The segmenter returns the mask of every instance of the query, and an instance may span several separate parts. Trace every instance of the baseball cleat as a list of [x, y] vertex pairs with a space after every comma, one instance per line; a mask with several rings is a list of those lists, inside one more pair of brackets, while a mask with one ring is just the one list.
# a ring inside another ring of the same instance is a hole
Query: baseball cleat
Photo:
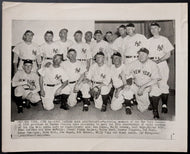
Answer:
[[132, 114], [131, 109], [130, 107], [126, 107], [126, 113], [127, 115], [131, 115]]
[[168, 113], [168, 111], [167, 107], [162, 107], [162, 109], [161, 113]]
[[86, 103], [83, 107], [83, 111], [85, 112], [88, 111], [88, 105]]
[[69, 110], [69, 108], [67, 104], [61, 104], [60, 108], [65, 110]]
[[155, 120], [160, 118], [159, 115], [158, 111], [153, 111], [153, 115], [155, 115], [153, 117]]
[[149, 110], [153, 110], [152, 104], [149, 104], [148, 109]]
[[28, 100], [26, 100], [26, 107], [27, 109], [31, 108], [30, 103], [30, 101]]
[[18, 113], [23, 113], [23, 108], [24, 107], [20, 106], [18, 108]]
[[106, 109], [107, 106], [103, 104], [101, 110], [101, 112], [105, 112], [107, 108]]

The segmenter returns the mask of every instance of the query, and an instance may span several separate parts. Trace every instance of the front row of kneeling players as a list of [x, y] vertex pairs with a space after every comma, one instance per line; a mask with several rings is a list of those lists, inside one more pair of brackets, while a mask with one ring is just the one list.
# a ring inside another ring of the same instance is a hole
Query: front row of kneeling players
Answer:
[[56, 54], [53, 58], [53, 63], [41, 68], [38, 72], [40, 77], [35, 73], [32, 72], [32, 60], [24, 60], [23, 70], [17, 72], [13, 78], [12, 83], [13, 87], [16, 87], [15, 90], [16, 101], [18, 109], [18, 113], [23, 112], [23, 99], [29, 108], [29, 101], [33, 105], [41, 100], [45, 110], [50, 110], [54, 108], [54, 100], [55, 98], [61, 101], [61, 105], [60, 108], [67, 110], [77, 104], [77, 94], [81, 91], [83, 99], [83, 111], [88, 111], [88, 107], [90, 104], [90, 100], [92, 96], [96, 107], [105, 113], [109, 98], [111, 97], [111, 109], [115, 111], [120, 109], [124, 106], [126, 109], [126, 114], [131, 114], [131, 103], [135, 96], [136, 100], [138, 104], [137, 107], [141, 112], [145, 111], [150, 104], [152, 106], [154, 118], [159, 118], [158, 107], [159, 100], [161, 93], [157, 83], [160, 79], [159, 70], [157, 64], [148, 58], [149, 51], [145, 48], [141, 48], [138, 52], [138, 59], [127, 66], [122, 63], [122, 57], [119, 52], [115, 52], [112, 56], [113, 64], [111, 69], [104, 63], [105, 57], [103, 52], [98, 52], [95, 57], [95, 64], [94, 62], [87, 73], [86, 68], [80, 61], [77, 61], [76, 57], [76, 52], [74, 49], [70, 49], [67, 54], [69, 60], [62, 62], [62, 55]]

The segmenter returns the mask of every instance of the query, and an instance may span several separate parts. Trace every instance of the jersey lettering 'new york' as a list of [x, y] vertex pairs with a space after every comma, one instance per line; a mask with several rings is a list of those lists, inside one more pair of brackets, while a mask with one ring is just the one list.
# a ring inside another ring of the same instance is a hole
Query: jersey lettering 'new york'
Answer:
[[145, 84], [153, 79], [160, 79], [160, 73], [158, 67], [158, 65], [154, 62], [148, 59], [144, 64], [142, 63], [138, 60], [133, 61], [127, 68], [126, 71], [126, 75], [128, 76], [132, 75], [136, 84], [139, 86], [141, 86]]

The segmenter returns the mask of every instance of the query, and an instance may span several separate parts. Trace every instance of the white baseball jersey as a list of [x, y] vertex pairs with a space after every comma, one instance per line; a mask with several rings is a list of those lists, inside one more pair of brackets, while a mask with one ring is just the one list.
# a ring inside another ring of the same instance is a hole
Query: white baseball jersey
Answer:
[[117, 52], [123, 53], [124, 41], [126, 37], [122, 38], [121, 36], [119, 37], [113, 42], [113, 46], [112, 47], [113, 49], [119, 51]]
[[67, 59], [67, 52], [69, 49], [74, 43], [73, 41], [69, 40], [68, 40], [64, 42], [60, 40], [56, 40], [58, 41], [55, 41], [55, 45], [56, 43], [59, 47], [59, 51], [62, 55], [63, 54], [64, 59]]
[[141, 86], [145, 84], [153, 79], [159, 79], [161, 78], [160, 73], [158, 67], [158, 65], [154, 62], [153, 61], [148, 59], [144, 64], [142, 63], [138, 60], [133, 61], [127, 68], [126, 71], [126, 76], [132, 75], [134, 79], [134, 81], [137, 86]]
[[136, 33], [135, 35], [131, 36], [127, 35], [124, 40], [123, 45], [124, 55], [127, 56], [137, 56], [137, 50], [138, 52], [140, 48], [145, 47], [147, 48], [147, 39], [144, 35], [140, 34], [138, 34]]
[[39, 73], [43, 78], [44, 84], [54, 84], [56, 85], [62, 82], [64, 82], [68, 80], [69, 79], [67, 75], [63, 69], [63, 68], [60, 67], [56, 68], [52, 66], [54, 65], [50, 65], [47, 69], [47, 67], [42, 68], [38, 71]]
[[39, 91], [40, 91], [39, 80], [39, 76], [36, 74], [38, 73], [32, 72], [29, 74], [28, 74], [23, 70], [18, 70], [14, 76], [12, 80], [12, 85], [13, 87], [22, 86], [25, 88], [29, 88], [27, 81], [33, 82], [33, 84], [34, 84], [36, 88], [31, 92], [36, 93]]
[[76, 42], [69, 48], [75, 49], [77, 53], [77, 59], [88, 59], [92, 58], [92, 57], [90, 50], [90, 46], [86, 43], [82, 42], [80, 43], [76, 43]]
[[174, 49], [173, 45], [170, 42], [166, 37], [162, 36], [161, 36], [158, 38], [150, 37], [152, 38], [148, 39], [149, 50], [150, 52], [149, 57], [157, 57], [161, 58], [162, 57], [167, 53]]
[[98, 52], [102, 51], [105, 55], [105, 57], [108, 57], [108, 43], [106, 41], [102, 40], [99, 42], [95, 41], [93, 42], [91, 48], [92, 56], [93, 58], [96, 54]]
[[88, 73], [87, 74], [87, 78], [95, 82], [102, 82], [107, 85], [110, 83], [111, 79], [111, 77], [110, 68], [105, 64], [102, 66], [101, 67], [97, 65], [99, 64], [95, 63], [91, 65]]
[[52, 57], [56, 54], [60, 54], [59, 47], [55, 42], [53, 42], [50, 44], [49, 44], [45, 42], [45, 43], [42, 44], [39, 49], [40, 49], [40, 53], [41, 55], [44, 59], [47, 58], [54, 58]]
[[86, 70], [84, 66], [80, 61], [75, 61], [77, 62], [73, 63], [68, 60], [69, 61], [64, 61], [62, 64], [63, 69], [65, 70], [69, 78], [69, 82], [76, 81], [80, 78], [81, 74], [83, 74]]
[[112, 65], [111, 68], [111, 77], [113, 84], [114, 87], [117, 88], [118, 88], [123, 85], [122, 76], [122, 72], [124, 75], [125, 69], [125, 65], [123, 64], [117, 68], [116, 69], [115, 65]]
[[41, 53], [39, 51], [39, 47], [36, 43], [32, 42], [31, 44], [26, 44], [23, 40], [23, 42], [17, 44], [13, 50], [13, 52], [17, 54], [19, 57], [19, 58], [23, 59], [27, 59], [36, 60], [37, 56]]

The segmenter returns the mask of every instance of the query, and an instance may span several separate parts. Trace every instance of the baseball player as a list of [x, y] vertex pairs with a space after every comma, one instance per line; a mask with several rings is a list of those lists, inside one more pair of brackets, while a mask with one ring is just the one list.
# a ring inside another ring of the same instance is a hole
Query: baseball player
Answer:
[[[159, 118], [158, 107], [159, 100], [160, 98], [161, 92], [158, 86], [158, 81], [161, 79], [159, 69], [156, 63], [151, 60], [148, 58], [149, 50], [145, 48], [141, 48], [138, 52], [138, 59], [132, 62], [131, 63], [127, 68], [126, 71], [126, 76], [132, 75], [134, 80], [134, 82], [131, 86], [130, 89], [135, 93], [136, 99], [138, 103], [137, 108], [142, 112], [144, 112], [147, 108], [148, 110], [149, 103], [151, 103], [153, 107], [153, 111], [154, 119], [155, 119]], [[128, 94], [131, 95], [131, 93]]]
[[118, 31], [120, 35], [120, 37], [119, 37], [114, 41], [113, 45], [113, 49], [116, 50], [122, 54], [122, 58], [123, 56], [123, 51], [124, 53], [123, 48], [124, 40], [126, 37], [127, 36], [126, 29], [125, 25], [120, 25], [118, 29]]
[[80, 61], [81, 61], [81, 62], [86, 68], [88, 70], [90, 66], [92, 56], [90, 50], [90, 46], [86, 43], [82, 42], [82, 38], [83, 34], [82, 31], [79, 30], [75, 32], [74, 36], [75, 42], [70, 48], [75, 49], [77, 53], [77, 60]]
[[161, 28], [159, 24], [157, 23], [153, 23], [150, 25], [150, 29], [153, 36], [147, 41], [149, 42], [150, 58], [151, 59], [157, 63], [161, 74], [161, 79], [159, 82], [159, 88], [161, 89], [162, 93], [161, 97], [162, 101], [162, 113], [168, 113], [167, 104], [169, 92], [169, 87], [167, 83], [168, 82], [169, 74], [169, 68], [166, 60], [170, 58], [171, 54], [171, 52], [174, 48], [170, 42], [166, 37], [159, 35], [159, 33], [161, 30]]
[[[103, 52], [98, 52], [95, 56], [95, 61], [97, 61], [93, 64], [91, 66], [88, 73], [87, 72], [86, 78], [87, 78], [86, 80], [91, 83], [91, 87], [89, 88], [94, 89], [93, 88], [97, 90], [99, 89], [100, 93], [101, 94], [96, 97], [94, 97], [95, 107], [99, 109], [101, 109], [102, 112], [105, 112], [106, 110], [108, 98], [108, 95], [111, 88], [110, 84], [111, 80], [110, 69], [105, 63], [104, 60], [105, 56]], [[88, 88], [85, 88], [86, 91], [83, 92], [86, 94], [90, 94], [88, 93], [90, 89]], [[88, 107], [88, 105], [86, 104], [84, 104], [84, 107]], [[88, 98], [90, 98], [90, 95], [88, 95]]]
[[124, 40], [123, 45], [123, 52], [126, 59], [125, 58], [125, 63], [128, 64], [133, 61], [137, 59], [137, 51], [139, 51], [139, 49], [143, 47], [147, 47], [147, 39], [144, 35], [136, 33], [135, 31], [135, 27], [133, 23], [130, 23], [126, 25], [126, 29], [127, 33], [128, 34]]
[[107, 42], [103, 40], [103, 34], [101, 30], [96, 30], [94, 34], [95, 41], [93, 42], [91, 50], [92, 54], [93, 59], [94, 58], [96, 54], [96, 53], [101, 52], [103, 52], [105, 56], [106, 65], [108, 62], [108, 44]]
[[[76, 59], [77, 55], [77, 53], [75, 49], [69, 49], [67, 55], [67, 56], [69, 60], [63, 62], [62, 65], [63, 68], [66, 72], [69, 78], [69, 82], [68, 86], [70, 87], [70, 90], [68, 94], [69, 94], [68, 101], [67, 101], [69, 106], [72, 107], [76, 105], [77, 103], [77, 91], [78, 93], [80, 89], [82, 92], [84, 87], [85, 89], [85, 86], [83, 86], [82, 79], [83, 76], [84, 78], [84, 74], [86, 70], [86, 69], [82, 63]], [[86, 99], [85, 97], [84, 99]]]
[[69, 91], [68, 82], [68, 77], [66, 73], [60, 65], [63, 57], [62, 54], [55, 54], [53, 58], [53, 64], [48, 67], [43, 67], [38, 71], [40, 75], [40, 87], [43, 106], [45, 110], [51, 110], [54, 108], [54, 104], [53, 101], [55, 96], [57, 96], [61, 95], [62, 105], [64, 104], [64, 109], [67, 110], [67, 106], [66, 101], [68, 97], [68, 95], [61, 94], [65, 92], [62, 90]]
[[53, 40], [53, 36], [54, 36], [52, 31], [46, 31], [45, 36], [44, 34], [45, 43], [43, 43], [40, 47], [40, 52], [42, 59], [42, 67], [45, 66], [46, 63], [51, 62], [52, 64], [52, 60], [54, 55], [59, 53], [59, 47]]
[[[38, 93], [40, 90], [39, 81], [39, 77], [36, 72], [32, 72], [33, 62], [32, 60], [24, 60], [23, 63], [23, 70], [18, 70], [14, 76], [12, 80], [12, 86], [15, 87], [14, 92], [16, 99], [16, 101], [18, 112], [19, 113], [23, 112], [23, 106], [26, 105], [27, 108], [30, 108], [30, 104], [36, 104], [41, 100], [39, 95]], [[25, 102], [26, 104], [24, 104]]]
[[125, 66], [122, 62], [122, 57], [121, 53], [117, 52], [112, 55], [113, 60], [113, 64], [111, 68], [111, 77], [114, 88], [113, 99], [112, 97], [111, 105], [111, 109], [115, 111], [121, 109], [124, 103], [126, 107], [126, 114], [131, 114], [130, 101], [133, 97], [133, 93], [134, 94], [132, 91], [128, 91], [130, 90], [129, 87], [131, 87], [127, 85], [127, 83], [125, 75]]
[[34, 34], [31, 30], [27, 30], [24, 34], [22, 40], [23, 38], [23, 42], [18, 43], [14, 48], [13, 50], [14, 54], [13, 62], [14, 66], [14, 72], [15, 74], [17, 70], [22, 70], [22, 68], [24, 60], [29, 59], [33, 61], [33, 67], [32, 71], [37, 71], [37, 67], [41, 67], [41, 57], [39, 51], [39, 46], [35, 43], [32, 41]]
[[63, 54], [63, 59], [66, 60], [67, 60], [67, 52], [70, 47], [75, 43], [67, 38], [68, 33], [68, 29], [64, 28], [60, 30], [59, 33], [60, 40], [55, 41], [56, 44], [59, 45], [59, 50], [60, 54]]
[[85, 34], [85, 38], [84, 36], [85, 40], [85, 42], [90, 45], [91, 45], [92, 41], [93, 41], [92, 38], [93, 35], [91, 31], [87, 31]]
[[114, 50], [113, 44], [114, 46], [113, 41], [114, 43], [113, 33], [111, 31], [107, 31], [109, 32], [106, 32], [105, 39], [108, 43], [108, 66], [112, 67], [111, 66], [112, 64], [112, 60], [111, 56], [112, 56], [115, 51], [116, 53], [116, 50]]

